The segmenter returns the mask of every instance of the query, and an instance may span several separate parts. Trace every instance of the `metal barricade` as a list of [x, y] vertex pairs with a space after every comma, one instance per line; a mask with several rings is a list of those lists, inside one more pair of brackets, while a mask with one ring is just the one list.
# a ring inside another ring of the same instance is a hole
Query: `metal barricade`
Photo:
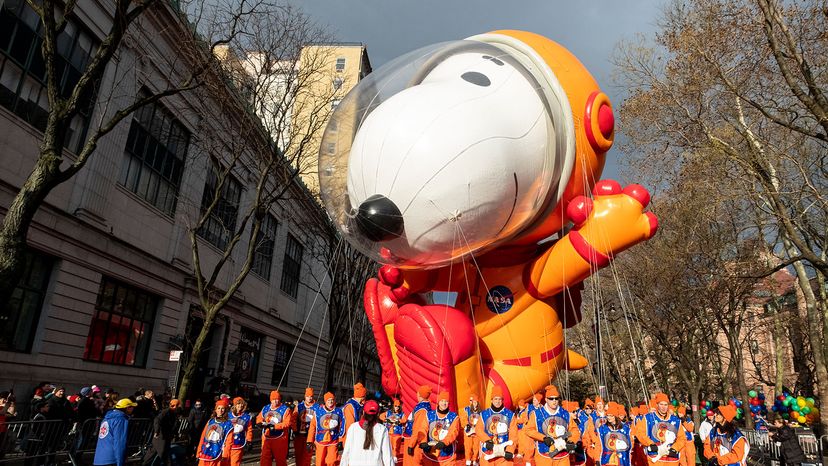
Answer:
[[[84, 455], [94, 454], [99, 432], [99, 419], [91, 419], [81, 424], [55, 420], [17, 421], [8, 422], [3, 444], [6, 449], [0, 453], [0, 465], [13, 463], [28, 466], [48, 465], [67, 460], [77, 464], [76, 460]], [[128, 426], [127, 441], [127, 457], [138, 457], [144, 452], [152, 436], [152, 421], [148, 419], [130, 419]]]
[[[743, 431], [746, 437], [750, 446], [749, 463], [758, 465], [763, 464], [766, 466], [778, 466], [782, 463], [781, 452], [781, 447], [779, 442], [774, 441], [768, 432], [764, 431]], [[822, 457], [823, 445], [828, 445], [828, 436], [823, 436], [818, 440], [813, 433], [807, 432], [796, 432], [797, 439], [809, 464], [822, 466], [823, 462]]]

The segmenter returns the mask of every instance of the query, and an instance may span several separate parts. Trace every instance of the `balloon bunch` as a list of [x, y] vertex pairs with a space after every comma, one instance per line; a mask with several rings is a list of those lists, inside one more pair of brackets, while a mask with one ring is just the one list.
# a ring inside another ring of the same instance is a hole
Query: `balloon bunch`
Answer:
[[749, 401], [749, 408], [751, 415], [756, 422], [758, 416], [760, 415], [764, 417], [768, 415], [768, 410], [765, 404], [765, 394], [762, 392], [757, 393], [755, 390], [750, 390], [748, 394], [750, 398]]
[[783, 418], [794, 420], [801, 424], [812, 424], [819, 421], [819, 410], [815, 405], [815, 401], [812, 397], [792, 396], [789, 392], [785, 392], [777, 397], [771, 409], [775, 412], [779, 413]]

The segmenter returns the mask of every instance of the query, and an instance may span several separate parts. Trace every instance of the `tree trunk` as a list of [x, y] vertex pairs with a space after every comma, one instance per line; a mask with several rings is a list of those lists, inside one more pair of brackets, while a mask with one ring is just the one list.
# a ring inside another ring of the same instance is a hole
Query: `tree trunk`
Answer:
[[0, 302], [5, 303], [9, 301], [11, 294], [17, 285], [22, 266], [22, 261], [26, 248], [27, 233], [36, 212], [53, 187], [59, 169], [60, 159], [53, 151], [42, 151], [30, 175], [13, 200], [3, 220], [2, 228], [0, 232]]
[[[816, 383], [819, 391], [820, 425], [822, 432], [826, 432], [828, 425], [828, 391], [828, 367], [826, 367], [825, 346], [822, 317], [817, 306], [815, 295], [805, 268], [801, 261], [793, 263], [799, 286], [805, 301], [807, 324], [807, 329], [812, 351], [816, 376]], [[782, 238], [783, 244], [789, 257], [794, 257], [798, 255], [796, 250], [783, 231]]]
[[783, 392], [784, 376], [784, 363], [782, 341], [782, 337], [783, 329], [781, 323], [780, 310], [779, 305], [773, 302], [772, 307], [773, 314], [772, 333], [775, 357], [775, 396], [779, 396]]
[[190, 385], [195, 374], [200, 358], [201, 351], [204, 343], [211, 329], [216, 317], [217, 313], [214, 308], [205, 312], [205, 317], [203, 325], [192, 347], [192, 352], [188, 357], [187, 361], [184, 367], [183, 375], [177, 395], [177, 399], [184, 403], [190, 389]]

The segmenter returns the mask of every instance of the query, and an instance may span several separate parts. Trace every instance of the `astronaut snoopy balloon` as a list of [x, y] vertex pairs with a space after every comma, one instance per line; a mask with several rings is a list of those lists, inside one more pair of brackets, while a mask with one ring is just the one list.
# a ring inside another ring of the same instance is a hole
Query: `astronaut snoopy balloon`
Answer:
[[[654, 215], [644, 211], [650, 194], [638, 184], [622, 188], [612, 180], [597, 181], [614, 134], [612, 105], [580, 62], [563, 47], [543, 37], [522, 31], [496, 31], [464, 40], [433, 45], [404, 55], [364, 78], [337, 107], [322, 139], [319, 161], [320, 191], [329, 214], [349, 242], [382, 264], [378, 277], [366, 283], [364, 303], [377, 343], [385, 392], [401, 395], [409, 409], [416, 401], [416, 387], [424, 385], [454, 393], [454, 400], [466, 400], [471, 393], [488, 397], [494, 385], [502, 386], [507, 405], [532, 395], [563, 369], [579, 369], [588, 363], [583, 357], [563, 347], [563, 329], [579, 321], [580, 283], [621, 251], [653, 236], [658, 225]], [[427, 304], [426, 294], [433, 291], [457, 292], [453, 304]]]

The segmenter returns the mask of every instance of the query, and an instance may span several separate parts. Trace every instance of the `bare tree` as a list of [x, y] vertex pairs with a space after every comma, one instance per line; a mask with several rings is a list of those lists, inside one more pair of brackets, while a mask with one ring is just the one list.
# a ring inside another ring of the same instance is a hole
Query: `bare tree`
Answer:
[[[242, 285], [257, 262], [257, 255], [264, 247], [272, 251], [273, 209], [278, 205], [299, 227], [308, 230], [311, 243], [329, 244], [333, 230], [313, 227], [329, 221], [300, 178], [315, 162], [318, 152], [318, 141], [332, 110], [331, 102], [342, 92], [329, 85], [318, 85], [329, 76], [330, 51], [324, 47], [307, 54], [306, 43], [329, 40], [323, 30], [300, 11], [288, 6], [277, 5], [269, 8], [260, 7], [256, 14], [245, 18], [240, 26], [246, 32], [214, 51], [220, 59], [221, 70], [203, 85], [200, 113], [220, 129], [202, 133], [192, 144], [206, 161], [207, 178], [202, 199], [191, 199], [188, 211], [188, 236], [191, 246], [193, 275], [204, 323], [192, 345], [192, 352], [184, 366], [178, 397], [183, 400], [189, 391], [198, 365], [198, 357], [217, 318]], [[242, 185], [253, 186], [243, 194]]]
[[[823, 407], [828, 404], [828, 367], [826, 363], [826, 301], [811, 283], [812, 276], [823, 283], [828, 270], [825, 253], [828, 243], [825, 154], [826, 145], [825, 76], [821, 67], [826, 61], [826, 18], [818, 0], [781, 5], [773, 0], [698, 0], [670, 3], [663, 13], [653, 45], [632, 42], [621, 46], [617, 62], [625, 86], [631, 88], [631, 96], [622, 106], [623, 128], [629, 138], [633, 164], [645, 171], [645, 163], [660, 170], [659, 179], [667, 184], [675, 183], [680, 167], [701, 154], [718, 160], [716, 171], [722, 182], [749, 203], [760, 230], [753, 236], [770, 240], [767, 250], [781, 252], [777, 265], [753, 274], [763, 277], [789, 265], [794, 268], [806, 307], [807, 325]], [[821, 414], [823, 426], [828, 424], [828, 414]]]
[[[111, 25], [103, 38], [94, 49], [88, 62], [73, 85], [64, 83], [60, 43], [68, 25], [77, 20], [77, 1], [62, 2], [46, 0], [26, 2], [39, 19], [42, 36], [41, 53], [45, 70], [45, 90], [48, 100], [38, 158], [26, 180], [13, 199], [5, 216], [0, 231], [0, 301], [5, 302], [16, 285], [26, 244], [27, 234], [35, 214], [50, 192], [76, 175], [95, 154], [101, 140], [127, 118], [144, 107], [169, 97], [191, 91], [203, 85], [203, 79], [216, 65], [211, 49], [238, 36], [240, 21], [255, 12], [256, 7], [244, 2], [212, 5], [211, 16], [214, 26], [220, 26], [223, 34], [214, 36], [210, 43], [195, 33], [202, 25], [178, 21], [159, 32], [156, 21], [150, 28], [151, 18], [179, 15], [167, 2], [152, 0], [115, 0], [105, 5], [111, 15]], [[126, 82], [143, 82], [146, 78], [141, 65], [128, 63], [128, 54], [118, 58], [122, 44], [132, 36], [139, 37], [144, 29], [173, 38], [181, 46], [179, 55], [153, 58], [155, 67], [168, 71], [166, 80], [156, 89], [138, 94], [118, 94], [130, 86], [120, 86]], [[84, 139], [67, 148], [67, 134], [78, 134], [78, 122], [91, 107], [97, 110]], [[102, 89], [103, 81], [111, 85]]]

